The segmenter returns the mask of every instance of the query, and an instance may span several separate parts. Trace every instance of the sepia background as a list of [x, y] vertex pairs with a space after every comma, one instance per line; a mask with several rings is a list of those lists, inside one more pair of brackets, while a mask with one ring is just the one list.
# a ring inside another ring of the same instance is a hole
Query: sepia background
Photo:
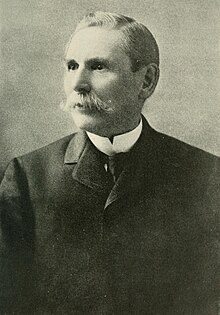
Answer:
[[4, 169], [11, 158], [22, 154], [47, 144], [61, 137], [73, 132], [75, 128], [70, 117], [59, 109], [59, 104], [64, 97], [63, 88], [63, 54], [65, 45], [78, 22], [84, 14], [95, 10], [110, 11], [124, 14], [135, 18], [149, 27], [159, 44], [161, 59], [161, 74], [158, 86], [154, 94], [146, 103], [144, 110], [144, 114], [154, 128], [214, 154], [220, 155], [220, 94], [219, 90], [220, 76], [220, 45], [219, 41], [220, 27], [220, 0], [146, 0], [136, 1], [115, 0], [111, 1], [89, 0], [84, 1], [74, 0], [1, 0], [1, 15], [0, 19], [1, 33], [0, 85], [1, 91], [0, 135], [0, 181]]

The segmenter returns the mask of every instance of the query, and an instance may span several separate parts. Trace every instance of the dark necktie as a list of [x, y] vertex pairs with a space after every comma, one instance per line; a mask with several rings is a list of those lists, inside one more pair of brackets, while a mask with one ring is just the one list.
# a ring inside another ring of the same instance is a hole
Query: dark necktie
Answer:
[[113, 183], [115, 183], [120, 175], [123, 169], [125, 162], [126, 153], [119, 153], [112, 156], [108, 156], [107, 165], [107, 172], [111, 175], [113, 179]]

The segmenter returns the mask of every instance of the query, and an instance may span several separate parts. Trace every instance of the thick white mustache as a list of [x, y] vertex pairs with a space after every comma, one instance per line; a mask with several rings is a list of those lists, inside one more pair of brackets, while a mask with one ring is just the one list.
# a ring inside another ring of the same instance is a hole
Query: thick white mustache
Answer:
[[78, 105], [80, 105], [86, 109], [87, 108], [91, 110], [95, 110], [109, 112], [113, 110], [112, 106], [111, 105], [111, 100], [110, 100], [107, 102], [102, 101], [100, 98], [95, 95], [95, 93], [91, 92], [90, 92], [87, 94], [80, 94], [76, 92], [74, 92], [70, 94], [70, 95], [67, 99], [64, 105], [62, 106], [65, 111], [68, 111], [74, 108]]

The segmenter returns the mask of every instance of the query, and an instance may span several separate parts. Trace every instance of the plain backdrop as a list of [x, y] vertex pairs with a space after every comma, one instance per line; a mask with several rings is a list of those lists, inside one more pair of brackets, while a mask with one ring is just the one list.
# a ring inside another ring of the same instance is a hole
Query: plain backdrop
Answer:
[[160, 49], [161, 63], [161, 74], [159, 83], [153, 96], [147, 101], [143, 112], [154, 128], [214, 154], [220, 155], [220, 94], [219, 90], [220, 74], [220, 45], [219, 41], [220, 27], [220, 0], [148, 0], [134, 1], [116, 0], [110, 1], [90, 0], [83, 1], [75, 0], [1, 0], [1, 52], [0, 75], [1, 99], [0, 128], [0, 179], [7, 164], [12, 157], [20, 155], [47, 144], [74, 131], [75, 127], [70, 117], [59, 109], [59, 105], [64, 97], [63, 88], [63, 58], [65, 45], [79, 20], [86, 13], [97, 10], [117, 12], [136, 18], [147, 26], [155, 36]]

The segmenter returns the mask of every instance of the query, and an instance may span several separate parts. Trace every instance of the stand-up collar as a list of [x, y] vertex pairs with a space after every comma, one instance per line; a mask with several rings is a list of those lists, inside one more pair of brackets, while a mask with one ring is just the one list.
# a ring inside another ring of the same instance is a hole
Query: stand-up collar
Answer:
[[88, 132], [87, 133], [88, 136], [96, 148], [100, 151], [109, 156], [112, 156], [119, 153], [124, 153], [129, 152], [134, 145], [137, 141], [142, 131], [142, 118], [138, 126], [134, 129], [130, 131], [120, 135], [114, 137], [113, 139], [113, 143], [112, 144], [108, 137], [102, 137], [92, 133]]

